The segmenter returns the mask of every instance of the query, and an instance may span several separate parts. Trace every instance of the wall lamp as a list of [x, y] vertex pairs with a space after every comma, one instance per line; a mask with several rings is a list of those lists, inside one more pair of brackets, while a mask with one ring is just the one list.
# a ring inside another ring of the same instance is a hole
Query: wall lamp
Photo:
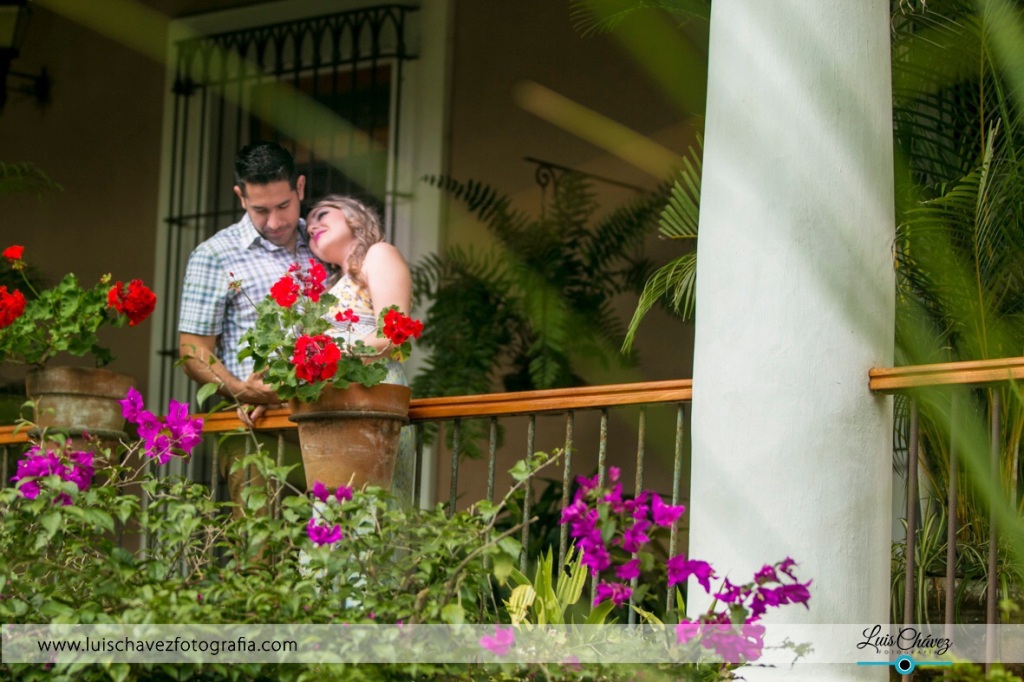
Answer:
[[[19, 56], [19, 52], [27, 27], [31, 11], [28, 5], [29, 0], [0, 0], [0, 111], [2, 111], [7, 100], [9, 90], [33, 96], [41, 104], [48, 102], [50, 93], [50, 80], [46, 69], [42, 69], [38, 75], [34, 75], [12, 70], [11, 63]], [[23, 82], [18, 85], [8, 88], [8, 81], [13, 78]]]

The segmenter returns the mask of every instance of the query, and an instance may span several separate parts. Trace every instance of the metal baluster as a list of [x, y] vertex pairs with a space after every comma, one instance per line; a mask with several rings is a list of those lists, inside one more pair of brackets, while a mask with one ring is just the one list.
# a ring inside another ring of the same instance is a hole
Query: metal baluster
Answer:
[[958, 394], [955, 389], [951, 398], [950, 418], [949, 473], [948, 481], [947, 538], [945, 611], [946, 637], [952, 637], [953, 631], [952, 625], [955, 618], [955, 599], [957, 523], [958, 469], [958, 461], [956, 437], [958, 412]]
[[916, 536], [918, 495], [917, 487], [918, 443], [918, 403], [916, 398], [912, 398], [910, 408], [910, 424], [909, 449], [906, 467], [907, 493], [907, 523], [905, 551], [906, 565], [904, 610], [903, 621], [905, 625], [914, 624], [915, 604]]
[[414, 488], [418, 497], [415, 507], [423, 510], [426, 499], [433, 499], [433, 492], [428, 496], [423, 488], [425, 484], [425, 479], [429, 484], [430, 478], [425, 476], [424, 466], [426, 466], [424, 459], [424, 425], [421, 423], [414, 423], [415, 445], [415, 454], [417, 465], [417, 471], [418, 479]]
[[218, 502], [219, 473], [220, 445], [220, 439], [214, 438], [213, 443], [211, 462], [210, 486], [211, 502]]
[[[281, 483], [278, 479], [274, 478], [272, 482], [271, 514], [272, 518], [279, 518], [281, 509], [281, 493], [282, 487]], [[277, 447], [276, 466], [279, 468], [283, 466], [284, 462], [286, 446], [284, 432], [283, 430], [279, 430], [277, 434]]]
[[[636, 471], [634, 489], [634, 493], [637, 497], [643, 489], [643, 485], [645, 454], [646, 420], [647, 410], [646, 406], [641, 406], [639, 415]], [[637, 616], [636, 612], [632, 607], [636, 605], [632, 594], [637, 588], [639, 583], [639, 579], [635, 577], [630, 580], [631, 593], [627, 618], [628, 625], [632, 625], [636, 624]], [[632, 553], [632, 559], [638, 558], [639, 553]]]
[[496, 457], [498, 426], [498, 420], [495, 416], [490, 419], [489, 432], [489, 448], [488, 471], [487, 500], [493, 502], [494, 497], [496, 461]]
[[[574, 436], [574, 411], [570, 410], [566, 417], [566, 434], [563, 471], [563, 486], [561, 504], [563, 509], [569, 505], [572, 457]], [[560, 530], [558, 570], [565, 565], [568, 541], [569, 524], [562, 524]]]
[[990, 462], [992, 478], [992, 487], [990, 505], [990, 516], [986, 612], [986, 674], [990, 671], [992, 662], [996, 655], [996, 634], [998, 574], [997, 562], [998, 558], [998, 548], [997, 517], [999, 500], [1001, 493], [999, 470], [1001, 401], [1001, 390], [995, 387], [991, 390], [990, 441]]
[[[683, 447], [684, 441], [683, 437], [685, 422], [684, 405], [680, 403], [677, 407], [677, 417], [674, 456], [673, 475], [672, 505], [680, 505], [680, 494], [682, 471]], [[675, 556], [678, 539], [678, 521], [672, 525], [670, 532], [669, 557]], [[674, 603], [673, 595], [674, 590], [666, 589], [666, 611], [672, 610]], [[685, 614], [679, 614], [680, 618]]]
[[451, 459], [451, 470], [450, 501], [448, 515], [453, 516], [455, 511], [457, 495], [458, 477], [458, 468], [461, 445], [461, 419], [456, 418], [453, 423], [453, 445]]
[[[607, 467], [607, 450], [608, 428], [608, 408], [601, 408], [598, 465], [598, 476], [599, 486], [603, 486], [605, 479], [605, 474]], [[591, 574], [591, 604], [596, 596], [597, 577]]]
[[[532, 475], [524, 483], [523, 526], [521, 533], [521, 541], [522, 547], [520, 559], [520, 569], [525, 575], [527, 568], [527, 551], [529, 543], [531, 503]], [[529, 417], [527, 444], [527, 459], [531, 458], [534, 453], [536, 425], [536, 415], [532, 413]]]

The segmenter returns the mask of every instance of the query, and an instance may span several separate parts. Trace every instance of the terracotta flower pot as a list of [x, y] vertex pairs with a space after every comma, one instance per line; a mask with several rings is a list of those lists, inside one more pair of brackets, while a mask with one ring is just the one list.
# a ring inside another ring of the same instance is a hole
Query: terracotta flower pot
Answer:
[[121, 406], [118, 402], [136, 382], [132, 377], [105, 369], [70, 367], [53, 367], [30, 370], [26, 377], [26, 391], [28, 396], [36, 402], [35, 423], [41, 428], [59, 429], [75, 436], [85, 432], [98, 437], [118, 438], [123, 436], [124, 422]]
[[317, 401], [310, 403], [290, 401], [292, 415], [288, 418], [297, 424], [307, 486], [312, 487], [317, 480], [332, 489], [344, 485], [359, 488], [367, 484], [389, 489], [392, 482], [401, 429], [408, 421], [408, 411], [411, 391], [408, 387], [390, 384], [382, 384], [369, 388], [353, 383], [348, 389], [338, 390], [328, 387]]

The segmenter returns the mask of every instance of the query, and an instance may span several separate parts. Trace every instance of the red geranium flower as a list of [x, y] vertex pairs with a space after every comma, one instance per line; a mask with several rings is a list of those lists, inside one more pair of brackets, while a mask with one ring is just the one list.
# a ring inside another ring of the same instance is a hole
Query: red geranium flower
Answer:
[[24, 246], [18, 245], [13, 245], [6, 248], [2, 253], [3, 257], [11, 261], [16, 261], [21, 259], [24, 251]]
[[300, 292], [299, 286], [290, 275], [284, 275], [271, 289], [270, 294], [279, 305], [286, 308], [291, 307], [296, 301]]
[[123, 283], [118, 280], [108, 293], [108, 305], [128, 317], [130, 327], [134, 326], [145, 320], [154, 310], [157, 296], [139, 279], [134, 279], [125, 287]]
[[386, 338], [396, 345], [402, 345], [410, 336], [418, 339], [423, 331], [423, 323], [417, 320], [411, 318], [394, 309], [385, 313], [383, 333]]
[[345, 322], [358, 323], [360, 319], [359, 315], [354, 314], [353, 310], [350, 308], [340, 312], [336, 313], [335, 318], [338, 322]]
[[291, 362], [295, 367], [296, 377], [311, 383], [329, 380], [336, 374], [338, 363], [341, 357], [341, 350], [328, 335], [321, 334], [313, 336], [305, 335], [298, 338]]
[[324, 281], [326, 280], [327, 274], [326, 270], [322, 264], [317, 262], [313, 259], [309, 259], [310, 264], [310, 268], [307, 274], [299, 274], [303, 284], [303, 289], [302, 293], [307, 296], [314, 302], [318, 302], [321, 294], [325, 291]]
[[15, 321], [24, 311], [26, 304], [26, 300], [23, 294], [18, 290], [9, 293], [6, 286], [0, 286], [0, 328], [5, 328]]

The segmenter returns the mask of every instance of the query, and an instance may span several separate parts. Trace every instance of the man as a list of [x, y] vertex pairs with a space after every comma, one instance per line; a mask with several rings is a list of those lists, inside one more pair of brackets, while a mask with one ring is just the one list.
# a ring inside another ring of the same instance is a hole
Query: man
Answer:
[[[276, 396], [252, 370], [252, 359], [238, 361], [237, 355], [240, 338], [256, 321], [255, 302], [261, 301], [293, 262], [305, 267], [313, 256], [308, 246], [304, 222], [300, 218], [305, 178], [297, 172], [294, 160], [287, 150], [274, 142], [258, 142], [243, 148], [236, 157], [234, 191], [246, 212], [241, 221], [220, 231], [197, 247], [190, 256], [184, 281], [179, 322], [179, 348], [187, 375], [201, 384], [215, 382], [220, 384], [219, 393], [249, 405], [262, 406], [279, 402]], [[241, 289], [228, 287], [234, 281], [241, 281]]]
[[[312, 255], [300, 215], [306, 177], [298, 174], [293, 157], [287, 150], [274, 142], [258, 142], [241, 149], [235, 159], [235, 192], [245, 213], [240, 221], [220, 231], [196, 247], [189, 259], [184, 280], [179, 321], [179, 351], [186, 374], [200, 384], [218, 382], [220, 395], [240, 401], [239, 417], [250, 426], [268, 406], [279, 402], [277, 396], [253, 371], [252, 359], [237, 360], [239, 340], [256, 321], [255, 303], [267, 296], [273, 284], [296, 262], [306, 268]], [[247, 472], [239, 471], [228, 477], [232, 501], [241, 502], [240, 494]], [[228, 447], [221, 464], [224, 474], [232, 461], [245, 453], [238, 447]], [[240, 282], [240, 286], [230, 286], [232, 282]]]

